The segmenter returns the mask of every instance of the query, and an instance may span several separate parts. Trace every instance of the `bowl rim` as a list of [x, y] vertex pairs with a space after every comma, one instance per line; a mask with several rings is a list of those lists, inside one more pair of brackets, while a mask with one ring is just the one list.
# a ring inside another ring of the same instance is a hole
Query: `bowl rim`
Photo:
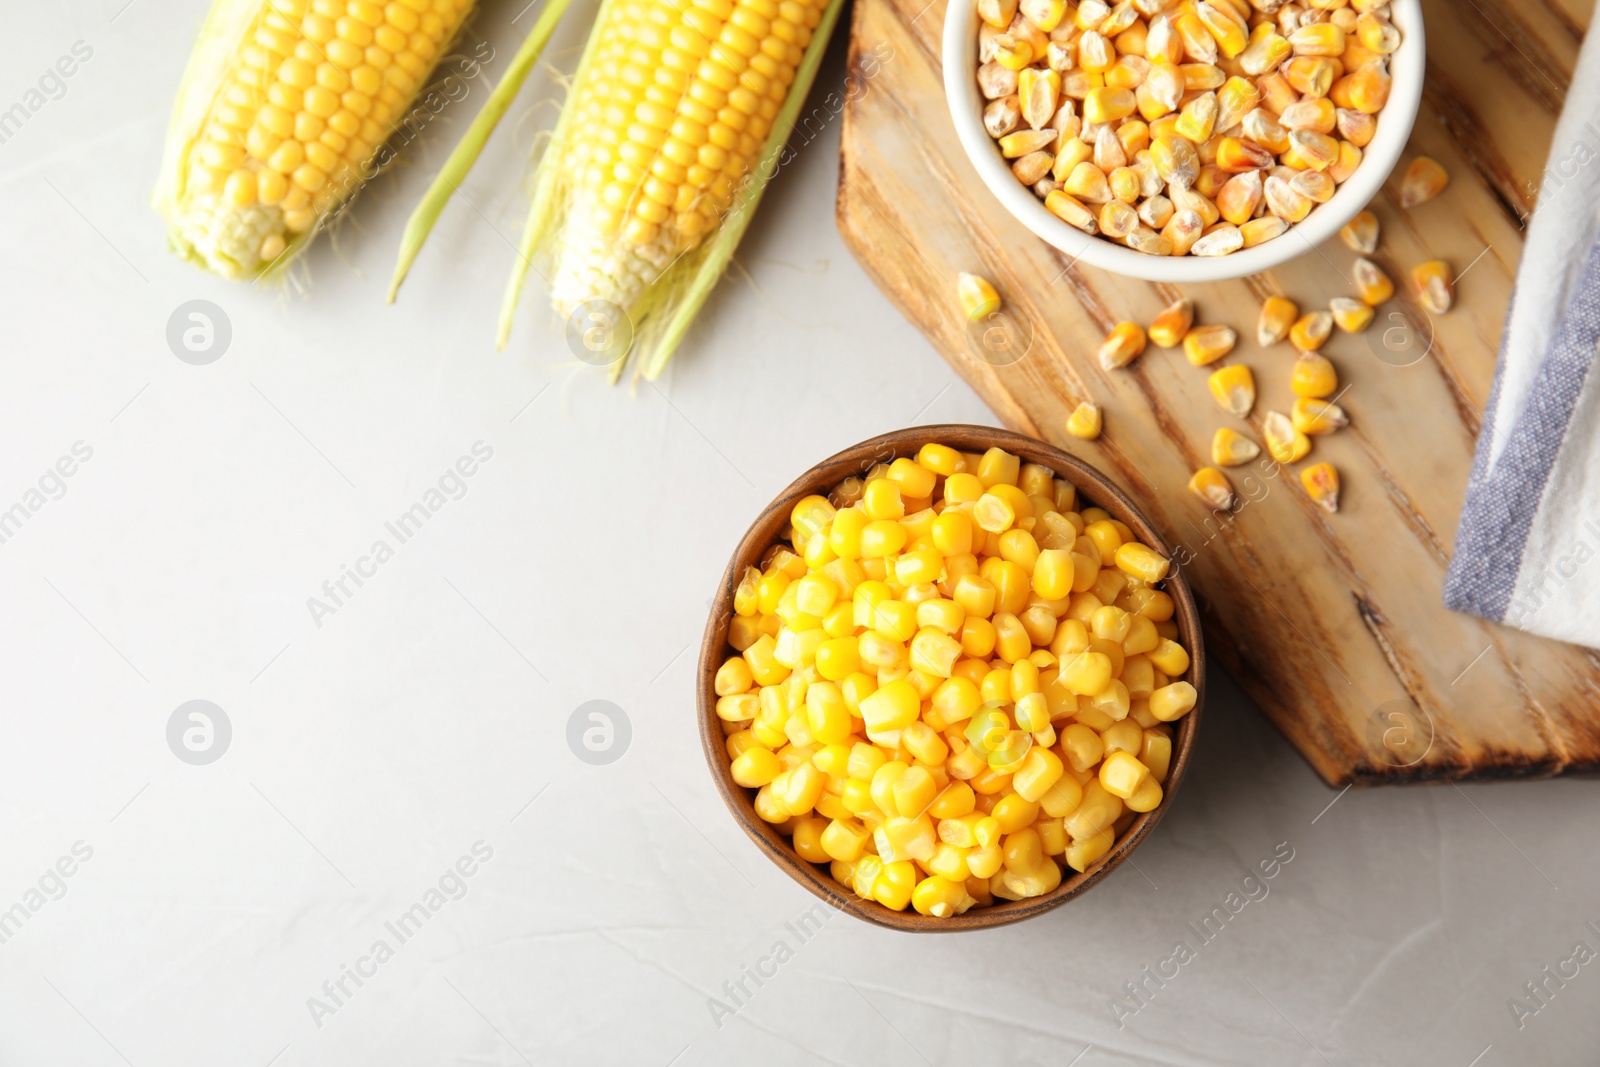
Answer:
[[950, 115], [963, 150], [985, 185], [1014, 218], [1047, 243], [1085, 263], [1124, 276], [1159, 282], [1202, 282], [1232, 279], [1267, 270], [1314, 249], [1329, 239], [1375, 198], [1404, 152], [1420, 108], [1426, 62], [1426, 41], [1420, 0], [1390, 0], [1394, 25], [1402, 31], [1402, 45], [1390, 56], [1391, 92], [1358, 168], [1327, 203], [1315, 205], [1307, 217], [1280, 236], [1248, 249], [1217, 257], [1147, 255], [1086, 234], [1055, 217], [1016, 179], [982, 124], [983, 103], [975, 79], [977, 64], [977, 0], [949, 0], [942, 33], [941, 54], [944, 89]]
[[968, 452], [998, 446], [1029, 461], [1041, 463], [1069, 481], [1090, 501], [1129, 526], [1141, 540], [1172, 558], [1172, 548], [1126, 493], [1090, 463], [1043, 441], [1008, 430], [972, 424], [933, 424], [888, 432], [847, 447], [805, 471], [770, 502], [746, 530], [724, 571], [703, 636], [698, 663], [696, 698], [703, 752], [720, 798], [746, 835], [783, 871], [824, 903], [873, 924], [902, 931], [940, 933], [1002, 926], [1041, 914], [1088, 890], [1118, 866], [1154, 828], [1173, 801], [1186, 771], [1204, 705], [1205, 687], [1204, 647], [1197, 603], [1180, 568], [1163, 582], [1175, 605], [1174, 617], [1192, 661], [1184, 677], [1197, 690], [1196, 706], [1175, 724], [1172, 759], [1161, 805], [1137, 817], [1106, 855], [1044, 896], [971, 909], [966, 914], [939, 919], [910, 910], [898, 911], [845, 894], [824, 869], [800, 858], [786, 838], [754, 813], [753, 792], [733, 782], [721, 722], [715, 713], [714, 673], [728, 655], [727, 637], [735, 589], [744, 565], [757, 563], [786, 527], [793, 504], [810, 493], [826, 492], [847, 476], [864, 473], [872, 464], [914, 454], [924, 444], [937, 441]]

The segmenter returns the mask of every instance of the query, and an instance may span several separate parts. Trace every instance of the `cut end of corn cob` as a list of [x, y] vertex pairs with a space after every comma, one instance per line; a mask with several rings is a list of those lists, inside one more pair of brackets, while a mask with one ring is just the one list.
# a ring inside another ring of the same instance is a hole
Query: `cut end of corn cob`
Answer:
[[168, 223], [170, 244], [183, 256], [226, 278], [253, 278], [283, 267], [372, 175], [376, 156], [472, 6], [472, 0], [395, 0], [386, 6], [366, 0], [215, 0], [192, 56], [174, 108], [155, 205]]

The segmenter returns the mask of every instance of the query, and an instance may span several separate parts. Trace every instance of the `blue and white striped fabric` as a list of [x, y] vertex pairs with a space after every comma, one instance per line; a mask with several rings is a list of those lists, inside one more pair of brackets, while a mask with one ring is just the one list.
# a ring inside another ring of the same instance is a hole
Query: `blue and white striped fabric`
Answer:
[[1600, 33], [1588, 35], [1554, 140], [1521, 261], [1494, 385], [1488, 402], [1444, 592], [1448, 607], [1527, 631], [1600, 649], [1600, 373], [1591, 373], [1600, 343], [1600, 117]]

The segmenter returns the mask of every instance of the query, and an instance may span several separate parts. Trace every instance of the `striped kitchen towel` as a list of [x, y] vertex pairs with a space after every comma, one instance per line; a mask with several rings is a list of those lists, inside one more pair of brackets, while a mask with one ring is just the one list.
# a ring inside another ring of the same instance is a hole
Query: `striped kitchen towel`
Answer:
[[1600, 117], [1600, 33], [1588, 34], [1556, 133], [1528, 233], [1505, 330], [1499, 367], [1486, 409], [1444, 592], [1446, 606], [1520, 629], [1600, 649], [1600, 373], [1591, 373], [1600, 343]]

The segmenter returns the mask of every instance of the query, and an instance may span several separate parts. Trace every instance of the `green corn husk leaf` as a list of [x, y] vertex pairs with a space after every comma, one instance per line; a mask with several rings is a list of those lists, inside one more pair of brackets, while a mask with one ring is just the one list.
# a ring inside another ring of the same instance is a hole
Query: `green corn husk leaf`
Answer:
[[547, 5], [525, 39], [507, 70], [408, 220], [387, 301], [393, 303], [399, 288], [444, 208], [478, 158], [483, 148], [532, 71], [571, 0], [548, 0]]
[[[652, 280], [625, 311], [633, 326], [633, 346], [609, 367], [608, 378], [616, 382], [631, 355], [637, 375], [652, 381], [662, 372], [726, 268], [761, 199], [811, 87], [842, 8], [843, 0], [830, 0], [808, 44], [780, 110], [735, 203], [712, 232]], [[553, 137], [536, 170], [533, 203], [502, 307], [497, 347], [504, 347], [526, 275], [535, 258], [553, 258], [556, 242], [561, 240], [571, 182], [563, 151], [569, 120], [585, 87], [587, 70], [613, 0], [605, 0]]]
[[[219, 196], [191, 188], [192, 160], [203, 144], [205, 131], [242, 60], [242, 52], [269, 12], [267, 0], [213, 0], [199, 33], [177, 93], [165, 141], [161, 167], [151, 205], [167, 223], [169, 247], [181, 257], [225, 278], [259, 280], [280, 277], [319, 233], [329, 225], [393, 154], [381, 143], [359, 167], [346, 166], [329, 176], [339, 192], [306, 230], [291, 235], [284, 226], [280, 209], [256, 203], [241, 209], [224, 204]], [[413, 115], [434, 74], [426, 74], [398, 113], [388, 118], [387, 135]], [[472, 10], [470, 3], [461, 10], [454, 25], [446, 21], [447, 39], [440, 42], [439, 60]], [[267, 261], [259, 255], [263, 240], [271, 235], [283, 238], [284, 248]]]

